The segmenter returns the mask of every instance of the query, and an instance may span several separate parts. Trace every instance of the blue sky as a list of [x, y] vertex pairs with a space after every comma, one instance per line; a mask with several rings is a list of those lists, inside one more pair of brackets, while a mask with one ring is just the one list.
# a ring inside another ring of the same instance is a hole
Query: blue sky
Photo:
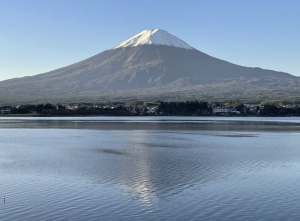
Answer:
[[182, 39], [195, 48], [210, 55], [239, 65], [263, 68], [287, 72], [294, 75], [300, 76], [300, 1], [296, 0], [181, 0], [154, 0], [150, 1], [130, 0], [0, 0], [0, 80], [32, 75], [47, 72], [79, 61], [108, 49], [146, 29], [161, 28]]

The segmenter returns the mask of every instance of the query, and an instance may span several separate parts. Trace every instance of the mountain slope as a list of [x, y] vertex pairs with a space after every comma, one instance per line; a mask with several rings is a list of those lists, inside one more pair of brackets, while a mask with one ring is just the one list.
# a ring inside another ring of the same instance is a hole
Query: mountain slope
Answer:
[[204, 94], [216, 97], [224, 96], [225, 91], [228, 97], [236, 97], [237, 93], [242, 96], [252, 96], [258, 91], [268, 91], [267, 98], [270, 91], [281, 91], [288, 94], [298, 94], [299, 78], [286, 73], [255, 68], [243, 67], [212, 57], [193, 48], [181, 40], [164, 31], [155, 29], [142, 32], [137, 35], [113, 48], [78, 63], [46, 73], [34, 76], [8, 80], [0, 82], [0, 102], [28, 102], [52, 100], [65, 101], [80, 99], [102, 99], [117, 98], [121, 96], [124, 100], [128, 94], [128, 99], [154, 97], [159, 99], [162, 94], [166, 98], [179, 97], [183, 100], [193, 94], [197, 98]]

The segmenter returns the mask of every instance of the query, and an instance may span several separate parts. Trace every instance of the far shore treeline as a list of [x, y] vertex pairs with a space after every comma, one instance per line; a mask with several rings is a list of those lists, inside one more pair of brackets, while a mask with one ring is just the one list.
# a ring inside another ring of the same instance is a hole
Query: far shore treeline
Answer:
[[[263, 101], [257, 104], [247, 104], [234, 101], [218, 103], [199, 101], [170, 102], [159, 101], [149, 102], [116, 102], [94, 103], [88, 103], [52, 104], [48, 103], [35, 105], [29, 104], [24, 104], [16, 106], [4, 106], [0, 107], [0, 110], [10, 110], [9, 115], [36, 116], [117, 116], [154, 116], [158, 115], [163, 116], [199, 116], [220, 115], [231, 116], [235, 115], [240, 116], [300, 116], [300, 106], [296, 105], [292, 103], [284, 104], [280, 102], [270, 101]], [[226, 110], [235, 110], [231, 112], [226, 112]]]

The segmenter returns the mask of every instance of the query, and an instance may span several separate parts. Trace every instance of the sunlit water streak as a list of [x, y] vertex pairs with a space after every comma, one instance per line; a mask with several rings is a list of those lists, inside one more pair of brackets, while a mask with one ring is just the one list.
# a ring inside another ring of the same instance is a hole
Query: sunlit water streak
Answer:
[[110, 122], [79, 122], [85, 125], [84, 130], [77, 125], [67, 120], [55, 122], [34, 119], [30, 120], [3, 119], [0, 125], [0, 181], [0, 196], [6, 196], [6, 205], [0, 205], [0, 220], [127, 220], [300, 220], [299, 206], [300, 202], [298, 187], [300, 180], [300, 150], [298, 145], [300, 138], [297, 125], [271, 123], [252, 124], [247, 127], [244, 122], [221, 123], [222, 130], [218, 130], [219, 120], [197, 125], [183, 122], [173, 124], [154, 122], [149, 125], [145, 122], [137, 128], [135, 122], [120, 123]]

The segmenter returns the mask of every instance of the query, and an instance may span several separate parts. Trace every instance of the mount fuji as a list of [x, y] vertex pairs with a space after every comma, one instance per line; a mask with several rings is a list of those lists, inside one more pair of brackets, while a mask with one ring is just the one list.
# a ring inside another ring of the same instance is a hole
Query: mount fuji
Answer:
[[173, 100], [196, 99], [228, 99], [261, 99], [280, 98], [288, 96], [298, 96], [300, 83], [299, 78], [295, 76], [282, 72], [240, 66], [210, 56], [192, 47], [182, 40], [161, 29], [153, 29], [143, 31], [129, 39], [101, 53], [72, 65], [34, 76], [6, 80], [0, 82], [0, 104], [7, 104], [48, 102], [99, 101], [116, 100], [120, 101], [129, 100], [143, 100], [166, 99]]

